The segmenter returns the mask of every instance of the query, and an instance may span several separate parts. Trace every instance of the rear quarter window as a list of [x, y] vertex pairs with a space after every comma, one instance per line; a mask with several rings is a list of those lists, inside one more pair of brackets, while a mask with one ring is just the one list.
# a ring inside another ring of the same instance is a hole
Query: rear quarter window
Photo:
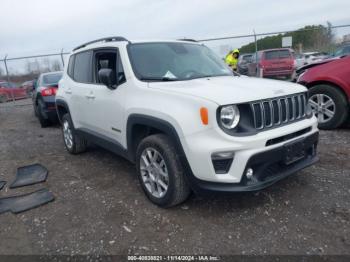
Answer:
[[71, 56], [70, 57], [67, 70], [67, 74], [72, 78], [73, 78], [74, 62], [74, 58], [75, 56], [73, 55]]

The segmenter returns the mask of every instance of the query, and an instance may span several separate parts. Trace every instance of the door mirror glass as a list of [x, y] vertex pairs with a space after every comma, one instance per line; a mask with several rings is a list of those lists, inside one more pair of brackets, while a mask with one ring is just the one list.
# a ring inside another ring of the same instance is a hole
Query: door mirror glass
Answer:
[[98, 71], [98, 75], [100, 83], [104, 84], [105, 85], [110, 89], [116, 89], [117, 85], [116, 76], [115, 72], [112, 69], [108, 68], [103, 68]]

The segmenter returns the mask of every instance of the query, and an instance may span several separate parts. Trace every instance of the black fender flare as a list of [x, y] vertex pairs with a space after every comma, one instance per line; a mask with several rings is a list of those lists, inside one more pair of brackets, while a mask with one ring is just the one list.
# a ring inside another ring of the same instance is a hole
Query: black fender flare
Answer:
[[64, 100], [60, 99], [56, 99], [55, 104], [56, 102], [56, 110], [58, 117], [58, 118], [61, 123], [61, 116], [59, 111], [59, 107], [61, 107], [65, 108], [65, 109], [69, 114], [70, 112], [69, 107], [67, 103]]
[[138, 114], [132, 114], [128, 117], [127, 124], [126, 132], [127, 142], [128, 153], [130, 159], [135, 160], [135, 151], [133, 147], [133, 139], [132, 135], [133, 127], [138, 124], [143, 125], [157, 129], [161, 131], [165, 134], [169, 136], [173, 142], [184, 168], [186, 169], [186, 172], [190, 172], [190, 174], [193, 174], [182, 146], [180, 138], [175, 128], [172, 124], [165, 120], [150, 116], [146, 115]]

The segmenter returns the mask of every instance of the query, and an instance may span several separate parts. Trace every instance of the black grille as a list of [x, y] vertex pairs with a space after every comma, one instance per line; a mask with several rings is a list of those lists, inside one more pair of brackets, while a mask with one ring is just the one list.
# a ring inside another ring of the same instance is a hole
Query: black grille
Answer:
[[284, 97], [275, 98], [251, 103], [251, 108], [253, 113], [254, 121], [254, 127], [257, 129], [262, 129], [280, 125], [288, 123], [293, 121], [302, 119], [306, 116], [305, 112], [306, 108], [306, 99], [305, 94], [295, 94], [295, 95]]

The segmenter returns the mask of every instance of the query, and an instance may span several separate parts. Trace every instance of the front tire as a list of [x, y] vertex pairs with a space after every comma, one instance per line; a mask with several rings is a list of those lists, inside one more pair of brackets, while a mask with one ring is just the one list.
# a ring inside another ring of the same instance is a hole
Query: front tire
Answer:
[[83, 152], [86, 151], [87, 147], [87, 140], [77, 134], [76, 129], [75, 131], [69, 112], [62, 117], [62, 131], [64, 143], [66, 148], [69, 153], [74, 154], [78, 154]]
[[190, 188], [187, 180], [180, 160], [175, 147], [170, 139], [165, 134], [155, 134], [157, 135], [152, 135], [142, 140], [137, 149], [136, 158], [136, 164], [139, 181], [147, 197], [155, 204], [162, 207], [170, 207], [181, 203], [187, 199], [190, 193]]
[[322, 84], [313, 86], [309, 91], [309, 100], [311, 107], [315, 114], [318, 119], [318, 124], [319, 128], [327, 130], [336, 128], [343, 124], [347, 118], [349, 109], [347, 100], [343, 93], [331, 85]]

